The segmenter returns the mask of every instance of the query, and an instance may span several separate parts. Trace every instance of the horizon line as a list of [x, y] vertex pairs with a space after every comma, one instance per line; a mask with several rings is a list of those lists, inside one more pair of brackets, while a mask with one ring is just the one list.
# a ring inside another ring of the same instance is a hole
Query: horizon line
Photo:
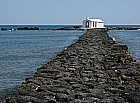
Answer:
[[1, 25], [83, 25], [81, 24], [0, 24]]
[[[81, 24], [0, 24], [1, 25], [83, 25]], [[140, 25], [140, 24], [104, 24], [107, 25]]]

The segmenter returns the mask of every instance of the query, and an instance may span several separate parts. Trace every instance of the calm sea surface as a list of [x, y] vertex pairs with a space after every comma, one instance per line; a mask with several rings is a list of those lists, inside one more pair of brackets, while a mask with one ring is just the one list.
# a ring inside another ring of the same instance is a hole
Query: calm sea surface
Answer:
[[[36, 71], [36, 69], [47, 63], [50, 60], [59, 52], [60, 52], [66, 47], [75, 42], [84, 32], [85, 31], [11, 31], [13, 32], [7, 31], [0, 31], [0, 95], [4, 91], [11, 90], [15, 88], [22, 83], [25, 79], [25, 78], [33, 76]], [[118, 41], [129, 46], [130, 53], [138, 60], [140, 60], [140, 31], [117, 31], [113, 30], [108, 33]], [[54, 26], [54, 28], [58, 27], [59, 26]], [[9, 27], [9, 26], [3, 26], [6, 27], [10, 28]], [[53, 28], [53, 26], [49, 27]]]
[[83, 33], [83, 31], [15, 31], [11, 32], [7, 31], [0, 31], [0, 92], [4, 90], [11, 89], [15, 88], [23, 82], [25, 78], [30, 77], [35, 73], [37, 68], [41, 67], [42, 65], [46, 63], [52, 58], [59, 52], [61, 52], [64, 48], [68, 46], [77, 40]]
[[113, 31], [109, 31], [110, 36], [111, 36], [117, 40], [115, 41], [121, 42], [119, 43], [124, 44], [128, 45], [129, 49], [129, 53], [137, 60], [140, 61], [140, 30], [111, 30]]

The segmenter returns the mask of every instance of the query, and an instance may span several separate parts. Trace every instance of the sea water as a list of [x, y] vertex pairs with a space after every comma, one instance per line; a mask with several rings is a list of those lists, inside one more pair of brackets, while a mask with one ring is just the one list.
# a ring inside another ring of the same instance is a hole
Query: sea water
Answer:
[[[44, 64], [46, 64], [46, 63], [57, 55], [57, 53], [63, 51], [63, 49], [76, 41], [85, 31], [11, 31], [13, 32], [7, 31], [0, 31], [0, 95], [8, 90], [11, 90], [15, 88], [20, 85], [27, 77], [32, 77], [36, 71], [36, 69], [40, 67]], [[128, 45], [129, 49], [129, 51], [135, 59], [140, 60], [140, 31], [136, 30], [113, 30], [108, 32], [110, 36], [111, 36], [117, 40], [119, 42]], [[0, 26], [3, 27], [11, 28], [11, 27], [7, 26]], [[50, 28], [58, 27], [60, 26], [52, 26]], [[46, 28], [45, 26], [42, 27]], [[49, 27], [50, 26], [46, 27], [49, 28]]]
[[13, 89], [20, 85], [27, 77], [32, 77], [36, 71], [36, 69], [40, 67], [44, 64], [45, 64], [50, 60], [55, 57], [57, 53], [62, 51], [63, 49], [76, 41], [84, 32], [85, 31], [11, 31], [13, 32], [7, 31], [0, 31], [0, 94], [1, 92], [1, 91], [6, 90]]
[[108, 32], [111, 37], [115, 38], [116, 41], [121, 43], [122, 44], [126, 44], [128, 46], [130, 55], [132, 55], [134, 59], [137, 59], [135, 60], [140, 61], [140, 30], [112, 30]]

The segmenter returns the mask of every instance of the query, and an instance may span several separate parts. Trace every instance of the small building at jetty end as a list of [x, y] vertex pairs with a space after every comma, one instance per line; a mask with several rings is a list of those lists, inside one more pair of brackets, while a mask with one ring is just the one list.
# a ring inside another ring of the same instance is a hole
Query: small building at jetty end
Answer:
[[88, 29], [97, 28], [105, 28], [104, 23], [104, 21], [100, 19], [96, 19], [87, 17], [87, 18], [83, 20], [83, 28], [90, 28]]

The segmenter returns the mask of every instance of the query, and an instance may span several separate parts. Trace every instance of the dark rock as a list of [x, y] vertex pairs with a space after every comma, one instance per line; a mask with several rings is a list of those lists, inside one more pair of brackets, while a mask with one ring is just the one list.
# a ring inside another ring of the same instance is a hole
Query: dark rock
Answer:
[[59, 93], [57, 93], [55, 97], [56, 101], [60, 102], [61, 103], [68, 103], [69, 102], [69, 98], [68, 95]]
[[27, 78], [23, 84], [17, 88], [17, 95], [11, 97], [7, 99], [7, 103], [17, 103], [15, 102], [23, 103], [27, 103], [31, 102], [36, 103], [95, 103], [140, 103], [140, 72], [139, 67], [140, 69], [140, 64], [135, 62], [132, 57], [127, 53], [129, 48], [125, 45], [122, 45], [116, 42], [107, 34], [106, 30], [102, 30], [98, 29], [99, 30], [89, 30], [79, 38], [77, 42], [67, 47], [63, 52], [58, 54], [55, 58], [40, 68], [38, 68], [36, 73], [32, 78]]

